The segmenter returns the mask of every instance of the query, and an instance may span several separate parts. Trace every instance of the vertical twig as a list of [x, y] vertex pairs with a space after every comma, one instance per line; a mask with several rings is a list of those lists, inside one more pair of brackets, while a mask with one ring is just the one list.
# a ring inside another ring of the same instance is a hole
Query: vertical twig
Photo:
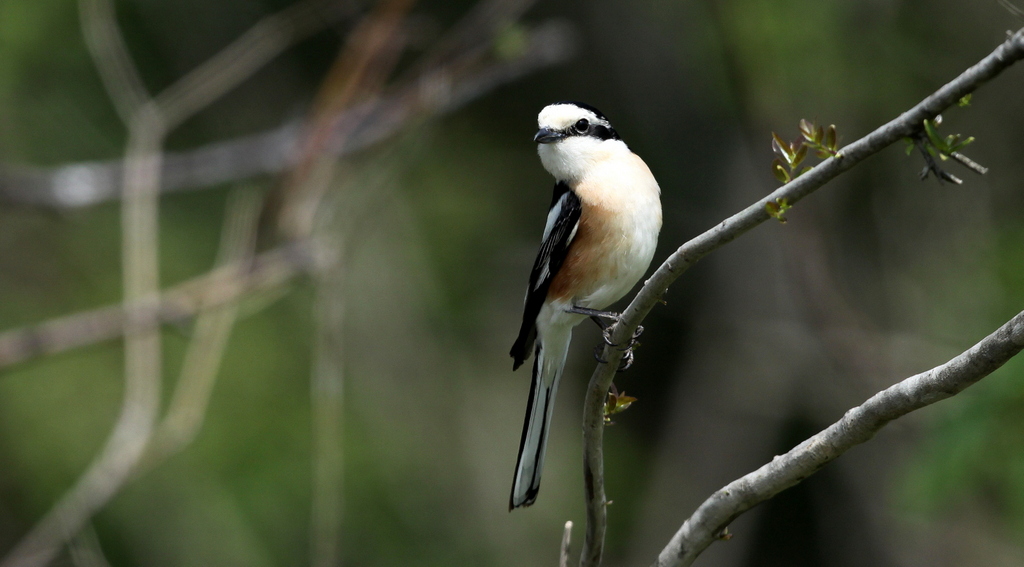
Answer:
[[117, 493], [133, 471], [149, 440], [159, 411], [162, 365], [161, 341], [159, 331], [158, 201], [159, 193], [160, 147], [164, 134], [163, 124], [158, 109], [149, 102], [138, 108], [129, 125], [129, 142], [125, 162], [125, 197], [122, 203], [122, 248], [124, 272], [124, 304], [132, 306], [125, 323], [125, 391], [120, 414], [104, 448], [75, 485], [8, 555], [0, 565], [4, 567], [45, 565], [54, 558], [62, 545], [79, 531], [85, 523]]
[[[128, 117], [128, 144], [124, 166], [124, 199], [122, 203], [122, 240], [125, 323], [125, 392], [120, 414], [104, 448], [74, 486], [1, 562], [0, 567], [45, 565], [54, 558], [62, 545], [80, 531], [83, 525], [118, 492], [135, 471], [151, 439], [159, 413], [162, 369], [162, 350], [160, 332], [159, 243], [159, 191], [163, 141], [169, 129], [234, 87], [294, 40], [325, 23], [301, 10], [288, 10], [262, 20], [253, 29], [209, 61], [168, 88], [155, 102], [146, 95], [125, 46], [108, 0], [81, 0], [82, 26], [90, 44], [90, 53], [120, 114]], [[209, 333], [224, 340], [234, 316], [210, 322]], [[207, 364], [220, 357], [215, 350], [211, 356], [195, 364]], [[309, 5], [322, 5], [323, 0], [310, 0]], [[169, 121], [162, 104], [170, 110]]]
[[344, 269], [342, 262], [344, 245], [340, 231], [333, 235], [332, 257], [316, 279], [316, 299], [314, 303], [316, 326], [313, 369], [310, 387], [312, 419], [312, 467], [311, 554], [313, 567], [332, 567], [341, 564], [340, 533], [343, 504], [343, 452], [342, 447], [343, 431], [344, 367], [343, 332], [345, 308]]
[[[239, 296], [231, 300], [212, 306], [203, 305], [198, 313], [193, 332], [185, 354], [182, 369], [165, 415], [154, 435], [147, 453], [147, 461], [151, 464], [157, 463], [191, 443], [201, 428], [231, 330], [237, 318]], [[229, 198], [215, 269], [227, 267], [234, 270], [238, 277], [242, 277], [252, 259], [261, 199], [252, 191], [242, 190], [232, 194]]]
[[138, 109], [149, 100], [149, 95], [128, 52], [117, 23], [115, 10], [110, 0], [81, 0], [78, 4], [84, 39], [92, 60], [97, 63], [97, 68], [106, 90], [111, 99], [120, 118], [126, 125], [130, 122]]
[[563, 534], [560, 551], [560, 556], [559, 567], [568, 567], [570, 553], [571, 551], [571, 533], [573, 525], [573, 521], [567, 521], [565, 524]]
[[293, 240], [303, 239], [313, 230], [316, 212], [331, 180], [335, 158], [329, 150], [344, 145], [348, 137], [359, 127], [374, 108], [376, 104], [364, 104], [362, 115], [341, 123], [344, 111], [361, 102], [375, 102], [401, 53], [404, 42], [400, 27], [415, 0], [380, 0], [375, 10], [361, 21], [351, 33], [324, 81], [315, 101], [298, 162], [283, 186], [282, 207], [278, 220], [279, 228], [286, 237]]

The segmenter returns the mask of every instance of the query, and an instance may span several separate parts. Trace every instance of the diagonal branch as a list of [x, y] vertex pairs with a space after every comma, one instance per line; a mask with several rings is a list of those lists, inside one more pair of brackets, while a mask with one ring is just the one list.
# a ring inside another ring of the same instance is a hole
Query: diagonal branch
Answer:
[[97, 67], [106, 90], [123, 122], [127, 124], [138, 109], [149, 100], [149, 95], [127, 50], [123, 37], [117, 24], [115, 11], [111, 0], [82, 0], [78, 3], [84, 39], [91, 56]]
[[[765, 207], [767, 203], [785, 199], [794, 204], [839, 175], [893, 143], [912, 134], [927, 119], [932, 118], [1024, 57], [1024, 28], [1014, 34], [978, 63], [903, 114], [841, 150], [837, 156], [828, 159], [774, 192], [681, 246], [658, 268], [627, 308], [612, 330], [612, 342], [620, 344], [627, 342], [641, 322], [659, 301], [670, 285], [697, 261], [771, 218]], [[587, 512], [587, 524], [580, 565], [594, 567], [600, 564], [607, 524], [607, 515], [603, 473], [603, 410], [605, 399], [623, 352], [615, 348], [605, 347], [602, 357], [607, 363], [598, 365], [591, 378], [585, 400], [583, 432], [584, 444], [584, 477]]]
[[[242, 296], [276, 289], [301, 275], [316, 270], [316, 248], [311, 241], [284, 246], [258, 255], [251, 261], [229, 264], [176, 286], [164, 292], [160, 299], [158, 317], [163, 324], [177, 324], [187, 321], [196, 315], [201, 308], [212, 308], [226, 304]], [[0, 334], [0, 370], [40, 356], [59, 354], [77, 348], [123, 337], [126, 320], [137, 305], [117, 304], [54, 319], [35, 326], [9, 330]]]
[[734, 519], [753, 507], [803, 480], [851, 448], [869, 440], [888, 423], [911, 412], [955, 395], [993, 372], [1024, 349], [1024, 313], [1022, 311], [990, 335], [966, 351], [942, 365], [908, 378], [873, 396], [861, 405], [850, 410], [840, 420], [783, 455], [777, 456], [769, 463], [720, 489], [704, 502], [683, 525], [660, 554], [654, 567], [678, 567], [691, 565], [698, 555], [715, 541]]
[[[336, 125], [345, 132], [350, 122], [360, 121], [361, 127], [347, 134], [343, 144], [335, 137], [326, 145], [335, 156], [351, 154], [392, 136], [422, 116], [451, 112], [497, 88], [538, 70], [563, 63], [572, 56], [575, 42], [571, 28], [561, 22], [549, 21], [527, 31], [522, 51], [509, 58], [483, 64], [460, 61], [457, 70], [448, 65], [425, 69], [382, 94], [368, 117], [367, 108], [358, 104], [337, 118]], [[275, 129], [210, 144], [187, 152], [167, 152], [163, 161], [161, 190], [165, 192], [201, 189], [257, 176], [278, 174], [294, 166], [303, 128], [298, 122], [289, 122]], [[84, 207], [120, 198], [122, 191], [119, 174], [122, 164], [120, 160], [76, 163], [50, 168], [0, 164], [0, 201], [58, 208]]]
[[169, 127], [173, 127], [207, 106], [250, 77], [289, 47], [344, 17], [352, 10], [352, 3], [332, 0], [306, 0], [262, 19], [241, 36], [208, 60], [157, 95], [156, 100], [164, 113]]

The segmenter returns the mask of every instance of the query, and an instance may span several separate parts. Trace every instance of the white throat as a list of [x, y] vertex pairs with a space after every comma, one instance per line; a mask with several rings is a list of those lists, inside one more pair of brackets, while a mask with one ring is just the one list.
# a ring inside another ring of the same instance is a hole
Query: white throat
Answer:
[[587, 171], [591, 171], [593, 167], [607, 160], [629, 154], [631, 152], [623, 141], [614, 139], [602, 140], [588, 136], [571, 136], [557, 142], [539, 145], [538, 151], [543, 167], [559, 181], [578, 181], [582, 179]]

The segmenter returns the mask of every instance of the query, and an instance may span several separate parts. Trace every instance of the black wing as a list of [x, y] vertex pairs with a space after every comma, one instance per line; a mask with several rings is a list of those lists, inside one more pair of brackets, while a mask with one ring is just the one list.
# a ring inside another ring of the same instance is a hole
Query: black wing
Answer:
[[550, 215], [555, 215], [553, 223], [541, 246], [531, 272], [525, 303], [522, 325], [517, 339], [510, 352], [514, 360], [514, 371], [529, 357], [536, 338], [536, 319], [546, 298], [551, 281], [563, 264], [571, 241], [575, 235], [582, 209], [580, 200], [564, 181], [555, 184]]

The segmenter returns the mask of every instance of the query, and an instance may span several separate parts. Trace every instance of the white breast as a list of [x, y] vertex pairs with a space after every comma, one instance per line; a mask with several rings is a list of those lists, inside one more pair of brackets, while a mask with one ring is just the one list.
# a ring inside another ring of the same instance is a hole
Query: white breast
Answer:
[[579, 299], [579, 305], [602, 310], [626, 294], [647, 271], [654, 254], [662, 222], [659, 186], [647, 166], [638, 156], [627, 150], [593, 164], [574, 189], [581, 200], [584, 208], [590, 207], [605, 213], [609, 232], [608, 243], [601, 259], [608, 277], [585, 296]]

